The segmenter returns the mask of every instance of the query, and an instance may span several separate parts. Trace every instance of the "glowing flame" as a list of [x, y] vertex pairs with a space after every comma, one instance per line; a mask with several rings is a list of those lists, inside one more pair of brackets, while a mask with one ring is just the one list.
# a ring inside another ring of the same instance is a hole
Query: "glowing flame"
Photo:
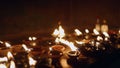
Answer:
[[36, 37], [29, 37], [28, 39], [31, 41], [33, 41], [37, 39]]
[[7, 42], [5, 42], [6, 47], [11, 47], [11, 44]]
[[10, 61], [10, 68], [16, 68], [15, 63], [14, 61]]
[[60, 38], [63, 38], [65, 35], [64, 29], [63, 29], [61, 25], [60, 25], [58, 29], [55, 29], [52, 35], [56, 37], [56, 36]]
[[22, 47], [26, 50], [24, 51], [30, 52], [32, 50], [28, 48], [27, 47], [25, 44], [22, 44]]
[[7, 57], [2, 57], [1, 59], [0, 57], [0, 62], [7, 62], [8, 61]]
[[82, 35], [82, 32], [77, 29], [74, 30], [77, 36]]
[[49, 47], [49, 50], [52, 51], [52, 49], [53, 48]]
[[37, 61], [32, 58], [33, 57], [28, 56], [29, 62], [30, 67], [31, 66], [35, 66], [37, 62]]
[[11, 52], [8, 52], [7, 55], [8, 59], [13, 59], [13, 56]]
[[99, 35], [99, 32], [95, 29], [93, 29], [93, 31], [95, 35]]
[[84, 30], [86, 31], [84, 32], [89, 33], [89, 30], [87, 29]]
[[78, 48], [74, 46], [73, 42], [70, 42], [66, 40], [62, 39], [59, 40], [59, 41], [64, 44], [68, 46], [69, 46], [72, 51], [76, 51], [77, 49]]
[[0, 68], [6, 68], [8, 67], [4, 64], [0, 64]]
[[3, 41], [0, 41], [1, 44], [3, 44]]
[[80, 41], [74, 41], [78, 44], [84, 44], [86, 42]]
[[97, 36], [97, 41], [100, 41], [104, 39], [100, 36]]
[[103, 32], [103, 34], [104, 36], [109, 38], [109, 34], [107, 32]]

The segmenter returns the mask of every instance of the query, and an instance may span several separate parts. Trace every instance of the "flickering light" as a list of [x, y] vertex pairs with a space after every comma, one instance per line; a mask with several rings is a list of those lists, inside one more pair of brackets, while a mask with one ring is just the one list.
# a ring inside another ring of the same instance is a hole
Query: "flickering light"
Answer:
[[89, 30], [87, 29], [85, 29], [85, 33], [89, 33]]

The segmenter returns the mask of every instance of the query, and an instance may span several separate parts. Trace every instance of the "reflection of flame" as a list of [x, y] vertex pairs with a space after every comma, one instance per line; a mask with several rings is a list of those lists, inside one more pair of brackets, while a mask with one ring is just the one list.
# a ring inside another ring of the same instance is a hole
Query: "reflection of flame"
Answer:
[[99, 35], [99, 32], [95, 29], [93, 29], [93, 31], [95, 35]]
[[0, 64], [0, 68], [6, 68], [8, 67], [4, 64]]
[[12, 59], [13, 57], [12, 53], [10, 52], [8, 52], [7, 55], [8, 59]]
[[6, 47], [11, 47], [11, 44], [7, 42], [5, 42]]
[[82, 32], [77, 29], [74, 30], [77, 36], [82, 35]]
[[70, 42], [66, 40], [62, 39], [59, 40], [59, 41], [64, 44], [68, 46], [69, 46], [72, 51], [76, 51], [77, 49], [78, 48], [74, 46], [73, 42]]
[[97, 41], [103, 40], [104, 39], [100, 36], [97, 36]]
[[89, 33], [89, 30], [87, 29], [84, 30], [86, 31], [84, 32]]
[[24, 51], [30, 52], [32, 50], [28, 48], [27, 47], [25, 44], [22, 44], [22, 47], [26, 50]]
[[52, 35], [55, 36], [60, 37], [58, 38], [63, 38], [65, 35], [64, 30], [61, 25], [60, 25], [58, 29], [55, 29]]
[[31, 66], [35, 66], [37, 62], [37, 61], [32, 58], [33, 57], [28, 56], [29, 62], [30, 67]]
[[29, 37], [28, 39], [31, 41], [33, 41], [37, 39], [36, 37]]
[[14, 61], [10, 61], [10, 68], [16, 68], [15, 63]]
[[0, 62], [7, 62], [8, 61], [7, 57], [2, 57], [1, 59], [0, 57]]
[[104, 36], [109, 38], [109, 34], [107, 32], [103, 32], [103, 34]]

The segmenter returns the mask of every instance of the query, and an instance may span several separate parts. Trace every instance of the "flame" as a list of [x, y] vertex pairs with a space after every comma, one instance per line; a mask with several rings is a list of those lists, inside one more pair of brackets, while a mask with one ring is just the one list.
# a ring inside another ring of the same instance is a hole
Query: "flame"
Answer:
[[0, 68], [6, 68], [8, 67], [4, 64], [0, 64]]
[[14, 61], [10, 61], [10, 68], [16, 68], [15, 63]]
[[120, 28], [118, 32], [120, 35]]
[[87, 29], [84, 30], [86, 31], [84, 32], [89, 33], [89, 30]]
[[3, 41], [0, 41], [1, 44], [3, 44]]
[[2, 57], [1, 59], [0, 57], [0, 62], [7, 62], [8, 61], [7, 57]]
[[13, 59], [13, 56], [11, 52], [8, 52], [7, 55], [8, 59]]
[[35, 66], [37, 62], [37, 61], [32, 58], [33, 57], [28, 56], [29, 62], [30, 67], [31, 66]]
[[66, 40], [62, 39], [59, 40], [59, 41], [64, 44], [68, 46], [69, 46], [72, 51], [76, 51], [77, 49], [78, 48], [74, 46], [73, 42], [70, 42]]
[[22, 44], [22, 47], [26, 50], [24, 51], [30, 52], [32, 50], [28, 48], [27, 47], [25, 44]]
[[93, 31], [95, 35], [99, 35], [99, 32], [95, 29], [93, 29]]
[[6, 47], [11, 47], [11, 44], [7, 42], [5, 42]]
[[49, 50], [52, 51], [52, 49], [53, 48], [49, 47]]
[[29, 37], [28, 39], [31, 41], [33, 41], [37, 39], [36, 37]]
[[77, 29], [74, 30], [77, 36], [82, 35], [82, 32]]
[[104, 39], [100, 36], [97, 36], [97, 41], [100, 41]]
[[109, 34], [107, 32], [103, 32], [103, 35], [108, 38], [109, 38]]
[[61, 25], [60, 25], [58, 29], [55, 29], [52, 35], [56, 37], [56, 36], [60, 38], [63, 38], [65, 35], [64, 29], [63, 29]]
[[74, 41], [78, 44], [84, 44], [86, 42], [80, 41]]

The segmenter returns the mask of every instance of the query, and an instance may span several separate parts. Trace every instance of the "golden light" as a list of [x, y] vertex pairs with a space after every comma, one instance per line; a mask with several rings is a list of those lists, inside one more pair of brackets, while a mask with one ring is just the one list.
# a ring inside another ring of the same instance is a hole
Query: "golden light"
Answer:
[[8, 52], [7, 55], [8, 59], [13, 59], [13, 56], [11, 52]]
[[7, 62], [8, 60], [8, 58], [6, 57], [0, 57], [0, 62]]
[[60, 61], [62, 68], [73, 68], [67, 63], [67, 59], [63, 58], [60, 60]]
[[78, 44], [81, 44], [79, 45], [86, 43], [82, 41], [74, 41]]
[[104, 39], [100, 36], [97, 36], [97, 41], [102, 41]]
[[24, 51], [30, 52], [32, 50], [28, 48], [27, 47], [25, 44], [22, 44], [22, 47], [26, 50]]
[[6, 68], [8, 67], [4, 64], [0, 64], [0, 68]]
[[59, 25], [59, 28], [54, 30], [54, 31], [52, 35], [56, 37], [62, 38], [66, 35], [65, 34], [64, 30], [61, 25]]
[[29, 37], [28, 40], [33, 41], [37, 39], [36, 37]]
[[95, 29], [93, 29], [93, 31], [95, 35], [99, 35], [100, 33]]
[[3, 41], [0, 41], [1, 44], [3, 44]]
[[10, 68], [16, 68], [15, 63], [14, 61], [10, 61]]
[[120, 35], [120, 28], [118, 32]]
[[104, 36], [109, 38], [109, 34], [107, 32], [103, 32], [103, 34]]
[[85, 33], [89, 33], [89, 30], [87, 29], [85, 29]]
[[52, 51], [52, 49], [53, 48], [49, 47], [49, 50]]
[[74, 30], [76, 35], [78, 36], [82, 35], [82, 32], [77, 29]]
[[75, 44], [72, 42], [66, 41], [68, 40], [60, 39], [60, 42], [68, 46], [68, 48], [69, 46], [72, 51], [76, 51], [77, 49], [77, 47], [73, 45]]
[[11, 47], [11, 44], [7, 42], [5, 42], [5, 46], [7, 47]]
[[37, 62], [37, 61], [32, 58], [33, 57], [28, 56], [29, 62], [30, 67], [31, 66], [35, 66]]

